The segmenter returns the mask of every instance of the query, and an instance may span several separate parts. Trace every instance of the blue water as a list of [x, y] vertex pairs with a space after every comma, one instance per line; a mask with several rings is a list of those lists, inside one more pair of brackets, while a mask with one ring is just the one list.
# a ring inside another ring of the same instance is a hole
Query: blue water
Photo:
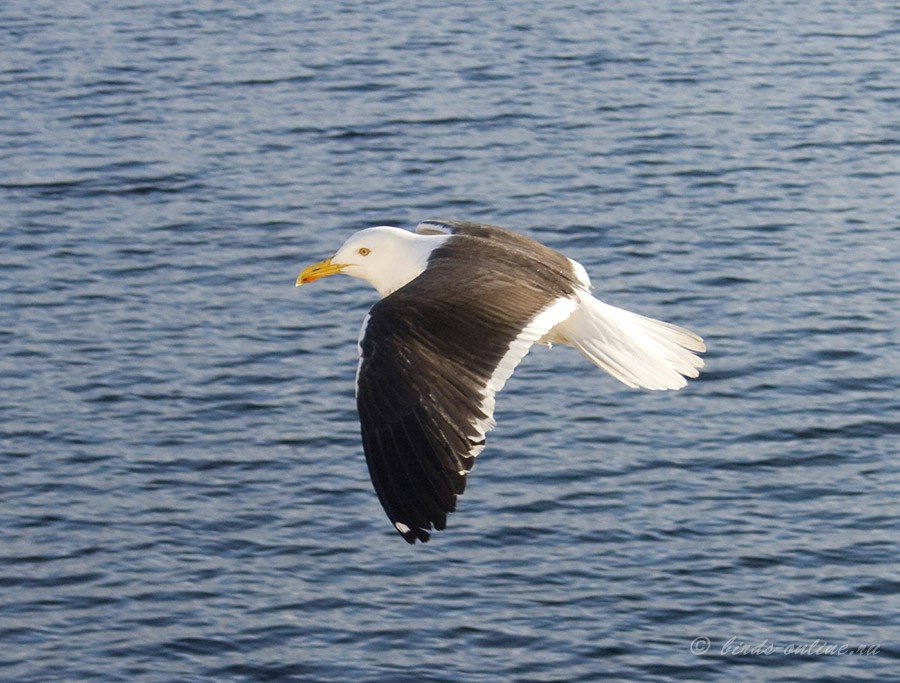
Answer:
[[[900, 671], [900, 100], [900, 11], [892, 2], [536, 2], [234, 2], [58, 3], [11, 0], [0, 9], [0, 678], [9, 681], [885, 681]], [[513, 227], [564, 251], [587, 266], [601, 299], [696, 329], [709, 343], [706, 372], [681, 393], [633, 392], [592, 368], [569, 348], [534, 349], [498, 398], [498, 422], [449, 527], [426, 546], [407, 547], [380, 511], [361, 453], [353, 397], [356, 331], [375, 294], [359, 281], [335, 277], [295, 291], [298, 269], [329, 254], [354, 230], [384, 222], [409, 227], [424, 217], [479, 220]], [[870, 646], [868, 655], [824, 654], [827, 646]]]

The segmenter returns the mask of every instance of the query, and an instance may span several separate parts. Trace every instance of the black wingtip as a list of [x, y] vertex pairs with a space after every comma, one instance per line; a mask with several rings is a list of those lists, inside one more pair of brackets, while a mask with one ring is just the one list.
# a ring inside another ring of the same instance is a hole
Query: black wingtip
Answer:
[[408, 544], [415, 544], [417, 540], [423, 543], [429, 542], [430, 535], [427, 530], [420, 528], [409, 528], [406, 524], [398, 523], [394, 526]]

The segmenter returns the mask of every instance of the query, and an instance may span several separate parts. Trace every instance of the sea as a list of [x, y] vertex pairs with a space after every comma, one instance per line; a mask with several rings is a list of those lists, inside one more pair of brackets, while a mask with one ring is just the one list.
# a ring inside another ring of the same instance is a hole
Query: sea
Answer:
[[[841, 682], [899, 680], [900, 652], [900, 7], [893, 1], [547, 0], [292, 0], [197, 1], [4, 0], [0, 19], [0, 679], [12, 682], [278, 682], [443, 683], [644, 681]], [[300, 269], [333, 253], [354, 231], [373, 225], [413, 226], [424, 219], [472, 220], [515, 228], [583, 263], [603, 301], [694, 329], [709, 345], [702, 376], [678, 393], [629, 390], [567, 347], [534, 347], [497, 399], [497, 423], [446, 528], [425, 545], [406, 545], [382, 512], [365, 470], [354, 398], [358, 328], [377, 294], [362, 281], [340, 276], [295, 289]]]

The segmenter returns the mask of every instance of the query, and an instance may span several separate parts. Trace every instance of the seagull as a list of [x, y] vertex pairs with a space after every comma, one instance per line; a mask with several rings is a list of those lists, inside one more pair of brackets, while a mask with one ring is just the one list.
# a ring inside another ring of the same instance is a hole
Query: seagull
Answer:
[[297, 286], [340, 273], [364, 279], [381, 295], [365, 317], [359, 337], [356, 394], [363, 448], [371, 480], [380, 502], [395, 530], [409, 543], [428, 542], [432, 530], [445, 530], [448, 513], [454, 512], [477, 456], [485, 447], [485, 434], [494, 427], [495, 397], [534, 343], [572, 345], [587, 359], [629, 387], [653, 390], [679, 390], [705, 365], [697, 354], [706, 350], [703, 339], [687, 329], [618, 308], [593, 297], [588, 272], [580, 263], [519, 233], [500, 227], [464, 221], [429, 220], [419, 223], [413, 232], [390, 226], [371, 227], [353, 234], [333, 256], [303, 269], [296, 281]]

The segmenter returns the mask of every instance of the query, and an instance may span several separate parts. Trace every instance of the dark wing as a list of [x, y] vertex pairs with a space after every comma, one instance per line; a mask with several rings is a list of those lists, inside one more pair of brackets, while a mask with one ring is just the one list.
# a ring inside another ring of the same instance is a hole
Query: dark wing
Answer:
[[577, 275], [572, 270], [572, 262], [563, 254], [540, 243], [524, 235], [508, 229], [491, 225], [465, 221], [441, 220], [430, 219], [419, 223], [416, 227], [416, 234], [448, 234], [477, 239], [483, 245], [488, 245], [495, 250], [499, 249], [519, 254], [523, 259], [532, 261], [535, 267], [551, 270], [558, 274], [573, 280], [573, 284], [579, 284]]
[[487, 248], [449, 242], [435, 251], [424, 274], [372, 306], [360, 337], [360, 362], [357, 378], [357, 399], [364, 449], [372, 482], [387, 516], [407, 542], [428, 541], [430, 529], [442, 530], [466, 484], [466, 476], [484, 445], [486, 431], [493, 427], [494, 397], [532, 344], [572, 313], [576, 305], [570, 294], [568, 276], [560, 275], [548, 282], [522, 270], [513, 258]]

